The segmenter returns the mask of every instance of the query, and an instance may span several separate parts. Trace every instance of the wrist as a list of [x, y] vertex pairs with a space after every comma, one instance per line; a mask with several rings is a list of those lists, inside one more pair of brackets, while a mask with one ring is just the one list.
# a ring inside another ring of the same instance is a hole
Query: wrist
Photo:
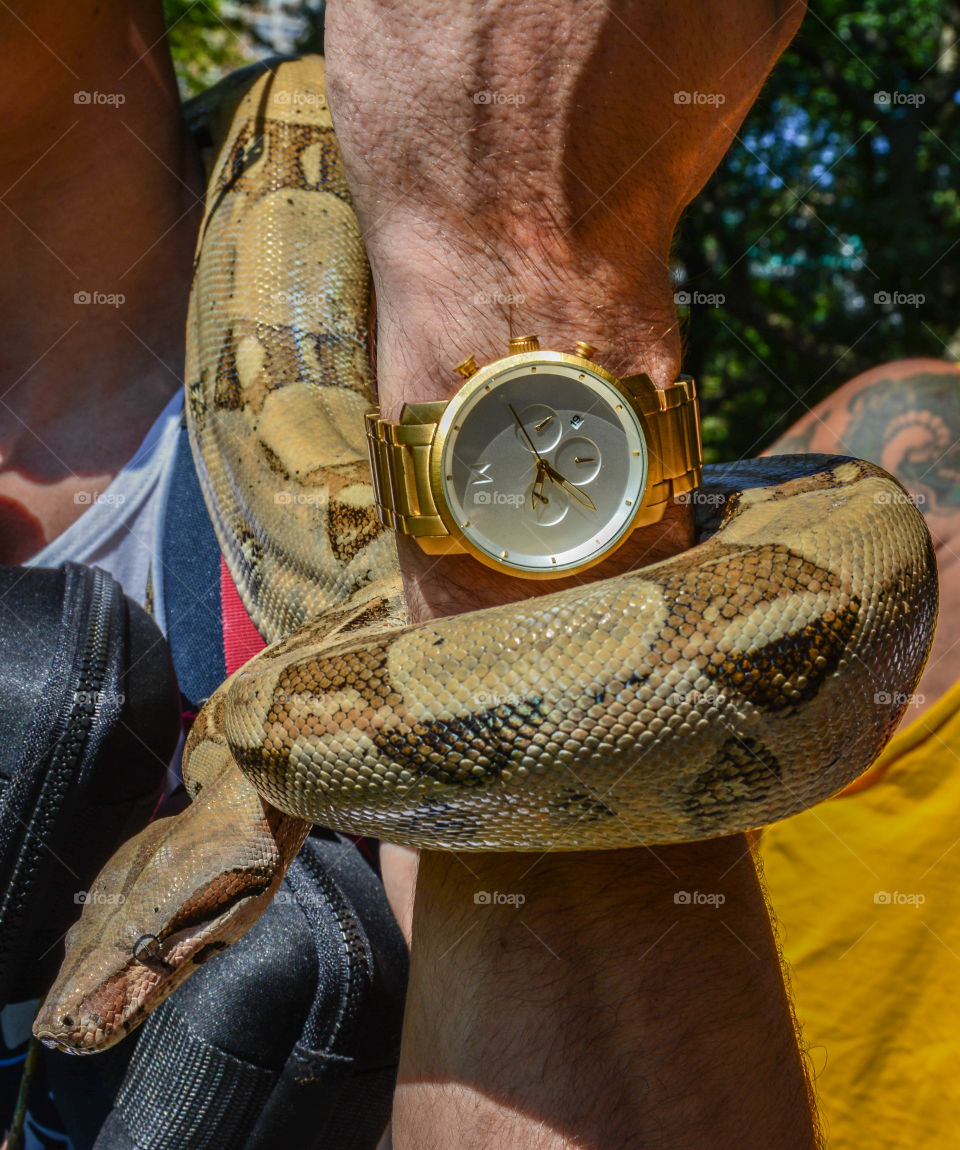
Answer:
[[[612, 260], [599, 261], [581, 248], [561, 256], [553, 251], [551, 261], [533, 271], [520, 268], [503, 279], [506, 258], [493, 262], [476, 249], [470, 257], [451, 239], [451, 258], [441, 264], [439, 246], [412, 240], [395, 248], [396, 258], [380, 261], [377, 285], [377, 385], [382, 415], [397, 421], [405, 404], [449, 399], [463, 383], [453, 366], [472, 354], [481, 367], [509, 354], [509, 337], [535, 333], [543, 350], [572, 351], [580, 340], [597, 349], [588, 356], [618, 377], [644, 372], [661, 388], [672, 384], [680, 372], [680, 346], [667, 264], [651, 258], [643, 270], [615, 273]], [[412, 620], [416, 621], [564, 589], [582, 581], [575, 575], [536, 584], [480, 568], [471, 555], [426, 555], [414, 542], [400, 537], [400, 558]], [[667, 504], [661, 521], [636, 529], [623, 545], [590, 572], [598, 577], [610, 577], [666, 558], [689, 547], [693, 540], [691, 506], [675, 501]], [[598, 269], [594, 279], [574, 272], [591, 267], [591, 259]], [[431, 279], [424, 270], [431, 265], [438, 269]], [[543, 248], [547, 240], [537, 239], [535, 250]]]
[[[535, 333], [544, 349], [571, 351], [578, 340], [597, 348], [591, 357], [618, 377], [645, 372], [659, 388], [670, 386], [680, 373], [680, 339], [667, 262], [652, 255], [643, 268], [617, 268], [613, 259], [602, 259], [591, 251], [573, 250], [533, 268], [511, 267], [509, 260], [455, 255], [436, 249], [407, 247], [379, 274], [376, 291], [376, 375], [381, 408], [386, 418], [397, 419], [404, 403], [449, 399], [463, 382], [452, 367], [472, 352], [480, 366], [507, 355], [510, 336]], [[524, 261], [533, 265], [536, 257], [531, 253]]]
[[[404, 404], [449, 399], [463, 383], [453, 366], [472, 354], [480, 367], [509, 355], [509, 337], [535, 333], [543, 350], [572, 351], [580, 340], [597, 349], [588, 356], [617, 377], [644, 372], [662, 389], [674, 383], [680, 371], [680, 343], [667, 264], [651, 256], [642, 269], [615, 272], [612, 259], [603, 260], [581, 248], [549, 253], [552, 259], [534, 270], [517, 267], [505, 276], [510, 260], [484, 258], [478, 247], [465, 256], [462, 246], [450, 239], [450, 259], [441, 261], [440, 244], [411, 239], [390, 249], [391, 259], [380, 259], [377, 284], [377, 387], [384, 418], [398, 420]], [[410, 539], [399, 537], [400, 558], [412, 620], [417, 621], [560, 590], [581, 582], [579, 575], [532, 583], [487, 570], [469, 555], [427, 555]], [[675, 501], [668, 504], [660, 522], [636, 529], [626, 543], [590, 572], [607, 578], [664, 559], [691, 546], [693, 539], [691, 506]], [[548, 242], [540, 236], [532, 248], [542, 250]]]

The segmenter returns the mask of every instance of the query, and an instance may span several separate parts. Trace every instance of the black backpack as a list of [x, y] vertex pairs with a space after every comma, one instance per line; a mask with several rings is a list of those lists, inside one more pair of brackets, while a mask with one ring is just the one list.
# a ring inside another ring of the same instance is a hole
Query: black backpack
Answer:
[[[102, 1054], [79, 1059], [42, 1049], [33, 1092], [50, 1092], [76, 1150], [271, 1150], [278, 1147], [374, 1150], [389, 1120], [398, 1063], [407, 966], [407, 949], [383, 893], [373, 845], [315, 827], [266, 913], [241, 941], [203, 966], [128, 1039]], [[161, 561], [169, 647], [151, 619], [102, 571], [69, 563], [59, 570], [0, 568], [0, 710], [6, 714], [6, 738], [0, 752], [0, 991], [8, 1003], [42, 993], [60, 964], [63, 931], [78, 914], [83, 892], [116, 846], [150, 819], [179, 733], [181, 711], [190, 716], [226, 677], [224, 570], [182, 425], [171, 480]]]

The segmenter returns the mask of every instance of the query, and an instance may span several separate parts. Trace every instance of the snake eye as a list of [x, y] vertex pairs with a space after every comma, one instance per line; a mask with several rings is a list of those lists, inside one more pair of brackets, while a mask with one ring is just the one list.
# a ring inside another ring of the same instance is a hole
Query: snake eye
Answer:
[[157, 936], [150, 934], [145, 934], [138, 939], [133, 948], [133, 955], [138, 962], [151, 963], [163, 962], [160, 941]]

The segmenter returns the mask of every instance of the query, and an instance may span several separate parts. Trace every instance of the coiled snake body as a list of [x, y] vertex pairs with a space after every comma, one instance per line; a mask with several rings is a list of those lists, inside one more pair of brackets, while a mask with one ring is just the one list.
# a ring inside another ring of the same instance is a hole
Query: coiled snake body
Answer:
[[938, 604], [934, 558], [924, 521], [897, 482], [872, 464], [834, 457], [784, 457], [708, 469], [694, 501], [700, 542], [690, 551], [632, 574], [496, 609], [408, 627], [393, 541], [377, 520], [366, 459], [362, 416], [372, 400], [367, 364], [368, 270], [324, 96], [322, 61], [287, 62], [256, 78], [234, 76], [217, 104], [200, 107], [217, 150], [198, 253], [188, 335], [188, 410], [199, 475], [231, 573], [268, 647], [213, 695], [188, 737], [183, 772], [195, 801], [182, 815], [154, 823], [110, 860], [67, 943], [67, 959], [34, 1028], [47, 1042], [80, 1052], [104, 1048], [121, 1037], [212, 952], [244, 934], [268, 901], [312, 822], [433, 848], [535, 850], [624, 847], [722, 835], [781, 819], [837, 791], [871, 763], [892, 733], [927, 656]]

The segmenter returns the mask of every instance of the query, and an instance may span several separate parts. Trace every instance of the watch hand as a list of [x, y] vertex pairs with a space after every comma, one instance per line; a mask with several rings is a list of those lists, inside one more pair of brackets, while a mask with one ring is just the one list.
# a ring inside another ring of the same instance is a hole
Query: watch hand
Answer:
[[547, 476], [554, 482], [583, 505], [596, 512], [596, 506], [590, 497], [583, 492], [547, 463], [544, 463], [544, 469]]
[[536, 477], [531, 489], [531, 507], [535, 512], [538, 501], [546, 504], [548, 501], [542, 493], [543, 486], [546, 475], [543, 463], [538, 463]]
[[547, 466], [545, 461], [536, 448], [531, 438], [523, 425], [512, 404], [507, 403], [507, 406], [530, 447], [542, 465]]

